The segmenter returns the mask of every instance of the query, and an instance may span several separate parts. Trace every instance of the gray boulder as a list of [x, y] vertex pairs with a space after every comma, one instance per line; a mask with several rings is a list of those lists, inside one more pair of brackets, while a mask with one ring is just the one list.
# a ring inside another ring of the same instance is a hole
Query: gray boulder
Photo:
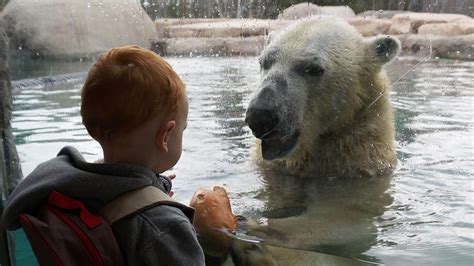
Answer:
[[343, 18], [346, 19], [352, 18], [356, 16], [355, 12], [348, 6], [321, 6], [321, 15], [325, 15]]
[[280, 19], [299, 19], [307, 17], [321, 14], [321, 9], [322, 8], [317, 5], [307, 2], [290, 6], [281, 12], [278, 17]]
[[10, 37], [15, 48], [28, 51], [39, 56], [43, 56], [59, 58], [68, 58], [93, 56], [113, 47], [134, 44], [150, 48], [157, 38], [157, 33], [153, 22], [135, 0], [101, 0], [75, 1], [53, 0], [11, 0], [4, 9], [1, 16], [7, 26], [7, 33]]
[[319, 6], [308, 2], [298, 3], [300, 4], [293, 5], [287, 8], [280, 13], [278, 17], [280, 19], [285, 19], [290, 20], [295, 19], [299, 19], [312, 16], [321, 15], [325, 15], [343, 18], [346, 19], [351, 18], [356, 16], [354, 11], [348, 6]]

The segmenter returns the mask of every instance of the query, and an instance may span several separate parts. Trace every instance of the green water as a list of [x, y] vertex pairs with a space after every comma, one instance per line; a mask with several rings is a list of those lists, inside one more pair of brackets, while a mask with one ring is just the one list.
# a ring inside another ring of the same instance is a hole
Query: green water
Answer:
[[[286, 245], [293, 242], [298, 247], [309, 247], [313, 250], [388, 265], [474, 265], [474, 208], [472, 202], [474, 195], [474, 141], [473, 136], [474, 90], [474, 62], [430, 60], [413, 68], [420, 60], [411, 58], [398, 59], [386, 69], [393, 83], [391, 98], [396, 111], [397, 149], [399, 167], [390, 181], [382, 186], [367, 186], [355, 183], [322, 185], [316, 182], [304, 182], [279, 176], [267, 176], [254, 165], [251, 153], [255, 140], [243, 120], [246, 108], [258, 78], [257, 58], [169, 58], [170, 62], [186, 83], [190, 106], [187, 129], [184, 134], [182, 159], [170, 172], [178, 175], [174, 183], [176, 199], [186, 205], [197, 187], [223, 186], [228, 191], [234, 213], [252, 217], [275, 228], [290, 220], [290, 225], [284, 233], [289, 240], [276, 235], [274, 240]], [[79, 116], [80, 82], [67, 82], [40, 84], [28, 81], [14, 91], [13, 128], [24, 174], [28, 174], [41, 162], [55, 156], [61, 147], [67, 144], [77, 146], [89, 161], [101, 157], [100, 146], [88, 136]], [[89, 63], [76, 63], [67, 63], [39, 65], [24, 68], [34, 72], [14, 70], [14, 77], [21, 79], [26, 77], [86, 71]], [[32, 257], [23, 234], [18, 233], [17, 265], [32, 265]], [[285, 208], [275, 208], [282, 202], [286, 204]]]
[[29, 266], [38, 265], [38, 263], [31, 249], [31, 247], [23, 230], [17, 230], [15, 233], [15, 240], [16, 238], [15, 246], [15, 250], [16, 262], [18, 266]]

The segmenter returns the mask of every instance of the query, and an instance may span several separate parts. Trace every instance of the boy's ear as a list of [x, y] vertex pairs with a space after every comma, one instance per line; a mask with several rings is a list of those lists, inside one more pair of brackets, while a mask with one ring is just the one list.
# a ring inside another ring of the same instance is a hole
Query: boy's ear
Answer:
[[401, 49], [401, 45], [399, 40], [395, 37], [391, 36], [378, 36], [376, 37], [370, 38], [366, 41], [367, 43], [369, 56], [379, 65], [381, 66], [387, 63], [393, 59], [399, 53]]
[[158, 131], [156, 138], [156, 143], [161, 151], [168, 152], [168, 142], [170, 135], [172, 131], [176, 126], [176, 122], [173, 120], [171, 120], [161, 125]]

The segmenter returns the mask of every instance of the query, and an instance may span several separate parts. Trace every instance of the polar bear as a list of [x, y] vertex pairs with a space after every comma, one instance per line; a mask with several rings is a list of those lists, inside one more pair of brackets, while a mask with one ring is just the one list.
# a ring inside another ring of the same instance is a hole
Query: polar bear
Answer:
[[[298, 21], [282, 31], [270, 34], [266, 46], [259, 59], [261, 67], [261, 77], [256, 92], [247, 109], [245, 121], [257, 138], [256, 154], [265, 182], [259, 197], [265, 200], [264, 211], [256, 216], [264, 223], [250, 230], [247, 234], [265, 240], [268, 246], [261, 248], [251, 245], [234, 245], [233, 256], [245, 262], [250, 261], [262, 266], [261, 261], [271, 259], [284, 265], [294, 264], [299, 265], [356, 265], [359, 260], [378, 261], [363, 254], [375, 244], [378, 233], [377, 220], [394, 200], [387, 191], [391, 181], [390, 176], [397, 162], [394, 146], [395, 131], [393, 111], [389, 98], [389, 81], [383, 67], [399, 53], [401, 45], [395, 37], [381, 36], [365, 39], [348, 23], [337, 18], [321, 17]], [[274, 247], [289, 247], [296, 252]], [[361, 176], [378, 178], [354, 179]], [[272, 266], [279, 263], [266, 263]]]
[[257, 157], [261, 163], [269, 165], [273, 168], [278, 165], [300, 175], [323, 176], [374, 176], [385, 175], [392, 172], [397, 162], [394, 147], [394, 119], [389, 97], [389, 81], [383, 69], [384, 64], [388, 63], [399, 53], [400, 43], [396, 38], [389, 36], [381, 36], [365, 39], [351, 26], [346, 22], [335, 18], [320, 18], [298, 21], [280, 32], [270, 34], [265, 48], [260, 57], [261, 76], [257, 90], [247, 109], [245, 121], [257, 138]]

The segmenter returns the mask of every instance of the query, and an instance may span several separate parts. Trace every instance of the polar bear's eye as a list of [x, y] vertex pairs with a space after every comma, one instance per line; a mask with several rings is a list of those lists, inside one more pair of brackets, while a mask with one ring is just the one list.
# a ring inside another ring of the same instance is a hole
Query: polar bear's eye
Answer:
[[271, 68], [274, 63], [276, 62], [280, 55], [280, 52], [277, 50], [271, 50], [267, 52], [264, 55], [259, 58], [259, 62], [261, 67], [263, 70], [267, 70]]
[[271, 60], [267, 59], [259, 59], [259, 62], [262, 69], [267, 70], [270, 68], [273, 62]]
[[314, 61], [316, 60], [299, 60], [301, 61], [296, 61], [293, 67], [293, 71], [297, 73], [302, 76], [313, 77], [318, 77], [322, 75], [325, 71], [325, 69], [319, 64]]
[[312, 65], [314, 66], [310, 66], [305, 69], [305, 73], [306, 75], [315, 76], [320, 76], [324, 73], [324, 69], [321, 67], [317, 65]]

